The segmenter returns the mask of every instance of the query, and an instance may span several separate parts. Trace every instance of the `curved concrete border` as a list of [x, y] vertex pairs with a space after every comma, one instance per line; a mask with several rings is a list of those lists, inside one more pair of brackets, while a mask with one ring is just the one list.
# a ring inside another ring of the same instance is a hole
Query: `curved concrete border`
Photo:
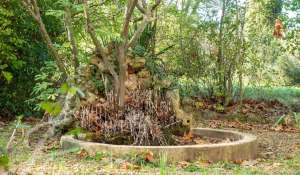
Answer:
[[158, 158], [160, 154], [165, 154], [169, 161], [173, 162], [184, 161], [190, 161], [207, 160], [215, 162], [220, 161], [247, 160], [256, 158], [257, 148], [256, 136], [249, 134], [234, 131], [217, 129], [201, 128], [192, 129], [193, 134], [201, 136], [206, 136], [216, 138], [228, 138], [236, 141], [234, 141], [227, 143], [208, 144], [196, 145], [170, 146], [144, 146], [122, 145], [117, 145], [97, 143], [78, 140], [71, 136], [62, 136], [61, 141], [61, 145], [63, 149], [80, 148], [85, 149], [89, 154], [93, 155], [98, 152], [109, 152], [113, 155], [121, 156], [123, 155], [144, 153], [150, 151], [154, 153], [154, 158]]

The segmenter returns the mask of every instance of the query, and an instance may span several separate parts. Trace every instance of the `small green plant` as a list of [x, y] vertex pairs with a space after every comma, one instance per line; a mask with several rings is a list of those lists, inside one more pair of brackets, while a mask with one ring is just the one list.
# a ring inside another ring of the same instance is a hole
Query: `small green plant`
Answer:
[[295, 123], [296, 127], [300, 127], [300, 114], [299, 113], [295, 113], [294, 111], [293, 116]]
[[218, 104], [215, 106], [215, 110], [218, 112], [224, 112], [224, 106], [220, 104]]
[[40, 70], [39, 74], [35, 75], [35, 79], [36, 83], [33, 88], [31, 93], [31, 97], [30, 99], [26, 101], [26, 103], [31, 104], [36, 104], [35, 108], [33, 109], [40, 112], [41, 106], [40, 102], [47, 101], [55, 101], [59, 95], [57, 83], [60, 79], [61, 75], [58, 70], [57, 67], [53, 61], [46, 61], [45, 64]]
[[22, 121], [23, 115], [19, 115], [21, 116], [17, 116], [17, 118], [14, 125], [15, 125], [15, 127], [12, 133], [12, 134], [9, 139], [6, 146], [6, 150], [9, 151], [12, 149], [13, 141], [15, 139], [15, 135], [16, 135], [18, 129], [22, 129], [30, 127], [29, 126], [22, 123]]
[[41, 108], [50, 114], [50, 115], [55, 116], [56, 116], [61, 112], [62, 108], [60, 104], [61, 103], [55, 102], [53, 102], [45, 101], [41, 103]]
[[159, 157], [159, 165], [160, 175], [167, 175], [167, 158], [166, 154], [161, 154]]
[[142, 166], [147, 165], [145, 164], [151, 165], [145, 160], [145, 156], [142, 152], [142, 154], [138, 154], [134, 153], [132, 154], [128, 154], [123, 157], [124, 159], [125, 160], [135, 165]]
[[55, 150], [51, 150], [51, 159], [54, 160], [57, 158], [57, 151]]
[[93, 156], [88, 156], [87, 155], [86, 160], [91, 160], [100, 161], [104, 158], [109, 156], [110, 155], [105, 152], [98, 152]]
[[194, 164], [189, 164], [188, 166], [184, 168], [184, 171], [191, 172], [200, 172], [201, 170], [201, 169], [198, 165]]
[[72, 129], [65, 134], [70, 135], [72, 135], [76, 137], [77, 139], [80, 133], [81, 134], [88, 132], [82, 128], [78, 127], [73, 129]]
[[300, 127], [300, 114], [298, 113], [294, 113], [296, 112], [292, 113], [291, 115], [284, 115], [278, 118], [274, 125], [274, 126], [283, 125], [291, 125], [295, 127]]
[[282, 115], [282, 116], [278, 118], [279, 119], [275, 122], [274, 126], [280, 125], [284, 123], [284, 118], [285, 120], [286, 115]]
[[9, 158], [7, 153], [5, 149], [1, 147], [0, 148], [0, 171], [1, 169], [2, 168], [7, 169], [9, 164]]

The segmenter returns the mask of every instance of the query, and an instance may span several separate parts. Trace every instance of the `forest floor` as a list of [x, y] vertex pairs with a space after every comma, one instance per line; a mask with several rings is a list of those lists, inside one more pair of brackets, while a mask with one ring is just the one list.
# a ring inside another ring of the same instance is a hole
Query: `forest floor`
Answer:
[[[93, 157], [90, 156], [85, 152], [81, 150], [71, 150], [63, 153], [59, 147], [59, 139], [54, 139], [47, 142], [46, 146], [35, 149], [26, 147], [22, 142], [22, 132], [18, 131], [14, 143], [14, 147], [10, 157], [9, 171], [13, 174], [51, 174], [55, 175], [76, 174], [173, 174], [217, 174], [215, 175], [224, 174], [289, 174], [293, 175], [300, 174], [300, 132], [297, 131], [268, 129], [266, 126], [244, 127], [244, 125], [236, 124], [236, 121], [208, 120], [194, 125], [201, 126], [206, 122], [206, 126], [218, 128], [227, 128], [255, 134], [258, 138], [259, 148], [259, 157], [255, 160], [235, 162], [222, 162], [216, 163], [198, 162], [194, 163], [184, 162], [179, 162], [175, 164], [167, 164], [162, 160], [156, 160], [152, 163], [146, 163], [143, 157], [135, 155], [130, 155], [126, 157], [118, 158], [108, 154], [100, 153]], [[0, 122], [0, 146], [4, 146], [8, 140], [14, 128], [13, 122], [7, 123]], [[25, 124], [31, 125], [35, 122], [25, 122]]]

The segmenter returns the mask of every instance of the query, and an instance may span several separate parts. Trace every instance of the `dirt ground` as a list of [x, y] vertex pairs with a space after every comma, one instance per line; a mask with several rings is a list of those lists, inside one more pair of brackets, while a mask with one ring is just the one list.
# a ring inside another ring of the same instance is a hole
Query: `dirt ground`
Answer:
[[[131, 155], [127, 157], [116, 157], [105, 154], [101, 154], [91, 157], [83, 151], [77, 150], [66, 152], [62, 152], [59, 146], [59, 140], [55, 139], [48, 141], [44, 147], [39, 146], [36, 148], [27, 148], [23, 143], [21, 137], [22, 133], [19, 129], [14, 144], [15, 145], [10, 156], [9, 170], [11, 174], [51, 174], [55, 175], [74, 174], [285, 174], [300, 174], [300, 132], [283, 132], [282, 130], [276, 131], [273, 129], [269, 129], [265, 126], [250, 127], [250, 130], [235, 125], [230, 122], [218, 121], [207, 121], [206, 125], [218, 128], [228, 128], [254, 134], [258, 137], [259, 149], [259, 157], [255, 160], [248, 160], [236, 162], [222, 162], [213, 164], [206, 162], [196, 162], [192, 163], [186, 162], [180, 162], [170, 165], [166, 164], [161, 160], [155, 160], [154, 163], [145, 163], [142, 157], [135, 155]], [[2, 123], [0, 125], [0, 146], [4, 146], [13, 130], [14, 126], [13, 123]], [[198, 126], [203, 126], [203, 122], [195, 125]], [[217, 122], [222, 123], [222, 126], [216, 125]], [[32, 123], [26, 123], [31, 125]]]

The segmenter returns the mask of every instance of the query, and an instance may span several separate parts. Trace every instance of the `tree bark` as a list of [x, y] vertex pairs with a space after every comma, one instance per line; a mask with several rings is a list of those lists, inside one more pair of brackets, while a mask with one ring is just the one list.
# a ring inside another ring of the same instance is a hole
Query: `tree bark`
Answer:
[[127, 68], [126, 59], [126, 55], [128, 47], [127, 48], [128, 41], [128, 37], [130, 21], [131, 20], [134, 9], [136, 6], [138, 1], [136, 0], [129, 0], [126, 8], [124, 17], [123, 26], [121, 33], [122, 41], [119, 45], [118, 48], [118, 54], [119, 72], [119, 76], [118, 78], [119, 82], [118, 97], [118, 101], [119, 107], [122, 109], [124, 107], [125, 99], [125, 95], [126, 89], [125, 82], [127, 78], [126, 74]]
[[[96, 33], [90, 19], [89, 14], [89, 10], [87, 0], [84, 0], [84, 13], [86, 21], [87, 32], [88, 32], [95, 46], [97, 56], [102, 58], [101, 60], [107, 68], [114, 79], [114, 83], [115, 87], [119, 86], [118, 74], [117, 73], [114, 69], [112, 64], [110, 63], [108, 54], [107, 56], [103, 47], [102, 47], [100, 42], [97, 38]], [[118, 94], [118, 89], [116, 88], [115, 88], [115, 92], [116, 90]]]
[[66, 5], [65, 10], [65, 23], [68, 35], [68, 39], [71, 44], [72, 55], [73, 59], [73, 65], [74, 69], [75, 79], [76, 81], [76, 75], [78, 74], [78, 70], [77, 70], [79, 66], [78, 55], [78, 50], [76, 42], [74, 35], [72, 24], [71, 12], [70, 7], [69, 5]]
[[67, 72], [63, 62], [62, 59], [58, 53], [51, 40], [45, 26], [43, 22], [40, 14], [40, 10], [37, 4], [36, 0], [23, 0], [21, 1], [24, 7], [28, 10], [39, 26], [39, 27], [42, 37], [44, 40], [50, 53], [53, 57], [60, 71], [61, 72], [62, 72], [63, 79], [66, 79], [67, 77]]
[[224, 93], [224, 97], [226, 97], [226, 86], [224, 72], [224, 65], [223, 67], [224, 61], [223, 44], [223, 31], [224, 19], [226, 11], [226, 5], [227, 1], [225, 0], [223, 0], [221, 16], [220, 22], [219, 33], [219, 43], [218, 60], [218, 69], [217, 67], [218, 75], [218, 79], [220, 86], [220, 91]]
[[240, 21], [240, 29], [238, 33], [239, 45], [237, 59], [239, 63], [238, 68], [239, 86], [239, 93], [238, 97], [239, 103], [239, 109], [241, 109], [243, 101], [243, 87], [244, 89], [243, 80], [243, 71], [242, 67], [244, 63], [244, 55], [245, 51], [244, 40], [244, 35], [245, 17], [247, 9], [247, 2], [245, 5], [245, 8], [242, 15], [243, 19], [242, 21], [240, 16], [239, 15]]

